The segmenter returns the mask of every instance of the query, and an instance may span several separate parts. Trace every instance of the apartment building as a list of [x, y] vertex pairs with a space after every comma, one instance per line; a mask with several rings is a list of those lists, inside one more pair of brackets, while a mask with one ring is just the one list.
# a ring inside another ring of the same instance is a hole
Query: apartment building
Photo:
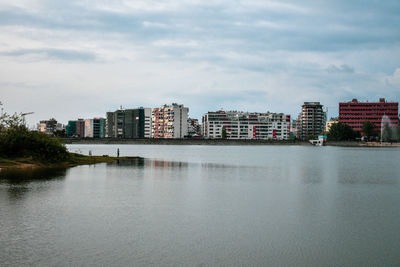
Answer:
[[291, 116], [281, 113], [253, 113], [238, 111], [221, 111], [209, 112], [202, 117], [202, 130], [204, 137], [214, 139], [222, 138], [225, 134], [227, 139], [268, 139], [287, 140], [290, 136], [290, 132]]
[[398, 126], [399, 120], [399, 106], [398, 102], [387, 102], [384, 98], [380, 98], [379, 102], [359, 102], [356, 98], [349, 102], [343, 102], [339, 103], [339, 121], [348, 124], [354, 131], [362, 131], [362, 126], [365, 121], [369, 121], [373, 123], [377, 131], [381, 129], [383, 117], [385, 116], [384, 122], [389, 124], [390, 127], [394, 127]]
[[188, 136], [190, 137], [201, 136], [201, 125], [199, 123], [198, 119], [190, 118], [188, 118]]
[[145, 108], [141, 107], [136, 109], [123, 109], [117, 110], [113, 112], [107, 112], [106, 131], [106, 136], [113, 138], [151, 138], [151, 108]]
[[297, 137], [300, 139], [307, 139], [308, 136], [311, 135], [317, 136], [324, 132], [325, 128], [326, 114], [323, 110], [323, 105], [320, 104], [320, 102], [305, 102], [302, 106], [302, 110], [298, 117], [297, 122]]
[[189, 109], [183, 105], [174, 103], [171, 105], [165, 105], [161, 107], [152, 109], [152, 138], [184, 138], [188, 133], [188, 115]]
[[86, 119], [85, 122], [85, 132], [84, 136], [88, 138], [104, 138], [105, 136], [106, 123], [106, 119], [104, 118], [94, 118], [92, 119]]

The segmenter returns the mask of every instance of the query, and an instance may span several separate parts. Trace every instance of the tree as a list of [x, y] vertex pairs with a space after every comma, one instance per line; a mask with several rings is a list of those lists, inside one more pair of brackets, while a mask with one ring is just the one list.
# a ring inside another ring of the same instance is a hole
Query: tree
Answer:
[[226, 139], [227, 137], [227, 135], [225, 126], [223, 126], [221, 136], [222, 139]]
[[308, 134], [306, 138], [308, 140], [315, 140], [316, 138], [317, 137], [313, 134]]
[[43, 133], [31, 131], [28, 130], [24, 123], [23, 116], [18, 114], [10, 115], [2, 111], [0, 121], [0, 157], [10, 158], [21, 157], [32, 157], [33, 159], [45, 162], [57, 162], [66, 160], [71, 156], [64, 145], [57, 139], [49, 136]]
[[373, 123], [367, 120], [363, 122], [362, 129], [363, 134], [368, 140], [372, 137], [377, 136], [375, 129], [375, 127]]
[[[7, 114], [9, 113], [4, 112], [3, 108], [1, 108], [0, 121], [0, 132], [1, 132], [9, 128], [17, 127], [20, 126], [24, 126], [24, 122], [23, 118], [21, 114], [14, 113], [13, 115]], [[0, 107], [3, 105], [0, 101]]]
[[353, 140], [359, 136], [359, 133], [355, 132], [350, 126], [344, 123], [338, 122], [339, 123], [332, 124], [331, 128], [327, 134], [328, 140], [337, 141], [346, 141]]

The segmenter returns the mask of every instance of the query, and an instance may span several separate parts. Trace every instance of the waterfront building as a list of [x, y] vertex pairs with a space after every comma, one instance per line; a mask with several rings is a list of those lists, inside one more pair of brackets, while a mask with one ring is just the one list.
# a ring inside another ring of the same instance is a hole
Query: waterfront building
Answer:
[[399, 122], [399, 115], [398, 102], [387, 102], [384, 98], [380, 98], [379, 102], [359, 102], [356, 98], [349, 102], [343, 102], [339, 103], [339, 121], [348, 124], [354, 131], [362, 131], [362, 126], [365, 121], [369, 121], [374, 124], [376, 130], [380, 131], [382, 124], [382, 120], [385, 115], [385, 123], [388, 122], [390, 127], [394, 127], [398, 126]]
[[113, 138], [151, 138], [151, 108], [145, 108], [141, 107], [136, 109], [123, 109], [117, 110], [113, 112], [107, 112], [106, 129], [106, 136]]
[[86, 119], [85, 122], [85, 126], [84, 137], [87, 138], [87, 137], [89, 138], [93, 138], [94, 134], [93, 136], [93, 119]]
[[92, 119], [86, 119], [85, 122], [85, 135], [83, 136], [90, 138], [104, 138], [105, 136], [105, 118], [94, 118]]
[[151, 130], [151, 108], [138, 108], [136, 109], [130, 109], [124, 110], [124, 138], [150, 138]]
[[38, 123], [37, 125], [37, 129], [40, 133], [41, 132], [45, 133], [49, 135], [53, 135], [57, 132], [55, 131], [63, 131], [64, 128], [62, 124], [57, 122], [58, 121], [53, 118], [52, 118], [48, 120], [43, 120]]
[[201, 125], [199, 123], [198, 119], [188, 118], [188, 136], [192, 137], [195, 136], [201, 136]]
[[227, 139], [267, 139], [288, 140], [290, 135], [291, 116], [281, 113], [253, 113], [238, 111], [221, 111], [209, 112], [202, 117], [202, 130], [204, 137], [214, 139], [226, 138]]
[[183, 105], [174, 103], [171, 105], [165, 105], [159, 108], [152, 108], [152, 138], [184, 138], [188, 133], [188, 115], [189, 109]]
[[85, 120], [80, 118], [76, 122], [76, 135], [81, 138], [83, 138], [85, 135]]
[[106, 117], [106, 137], [115, 138], [123, 138], [124, 136], [124, 110], [120, 109], [113, 112], [107, 112]]
[[323, 110], [323, 105], [320, 104], [320, 102], [305, 102], [302, 106], [302, 110], [298, 117], [297, 122], [297, 138], [304, 140], [310, 135], [317, 136], [321, 134], [325, 129], [326, 114]]
[[70, 120], [66, 126], [66, 135], [69, 137], [73, 137], [77, 136], [76, 131], [77, 121], [74, 121]]
[[332, 125], [336, 123], [338, 123], [338, 118], [332, 118], [328, 121], [326, 121], [325, 128], [325, 132], [329, 132]]

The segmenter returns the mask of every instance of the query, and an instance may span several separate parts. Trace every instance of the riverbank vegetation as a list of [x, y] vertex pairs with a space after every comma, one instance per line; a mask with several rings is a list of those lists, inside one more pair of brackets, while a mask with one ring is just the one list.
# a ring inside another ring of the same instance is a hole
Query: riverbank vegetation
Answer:
[[19, 114], [10, 115], [6, 113], [2, 113], [0, 117], [0, 168], [16, 168], [39, 167], [70, 167], [80, 165], [91, 164], [103, 162], [112, 162], [118, 160], [127, 158], [120, 158], [104, 156], [87, 156], [68, 152], [67, 148], [58, 138], [49, 136], [47, 134], [29, 130], [25, 125], [23, 118]]
[[361, 136], [360, 132], [357, 132], [353, 130], [350, 126], [344, 123], [339, 122], [332, 124], [332, 125], [328, 133], [327, 132], [327, 137], [329, 141], [353, 141], [357, 139], [357, 138], [361, 138]]

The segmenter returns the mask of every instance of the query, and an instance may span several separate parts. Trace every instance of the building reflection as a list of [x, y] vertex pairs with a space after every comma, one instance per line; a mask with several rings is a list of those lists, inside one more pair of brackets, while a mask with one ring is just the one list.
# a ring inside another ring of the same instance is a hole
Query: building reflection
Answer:
[[107, 166], [112, 166], [133, 167], [139, 167], [144, 168], [142, 167], [161, 168], [187, 168], [189, 164], [186, 162], [168, 161], [162, 160], [158, 160], [139, 158], [134, 158], [132, 159], [124, 159], [118, 160], [114, 162], [107, 163]]

